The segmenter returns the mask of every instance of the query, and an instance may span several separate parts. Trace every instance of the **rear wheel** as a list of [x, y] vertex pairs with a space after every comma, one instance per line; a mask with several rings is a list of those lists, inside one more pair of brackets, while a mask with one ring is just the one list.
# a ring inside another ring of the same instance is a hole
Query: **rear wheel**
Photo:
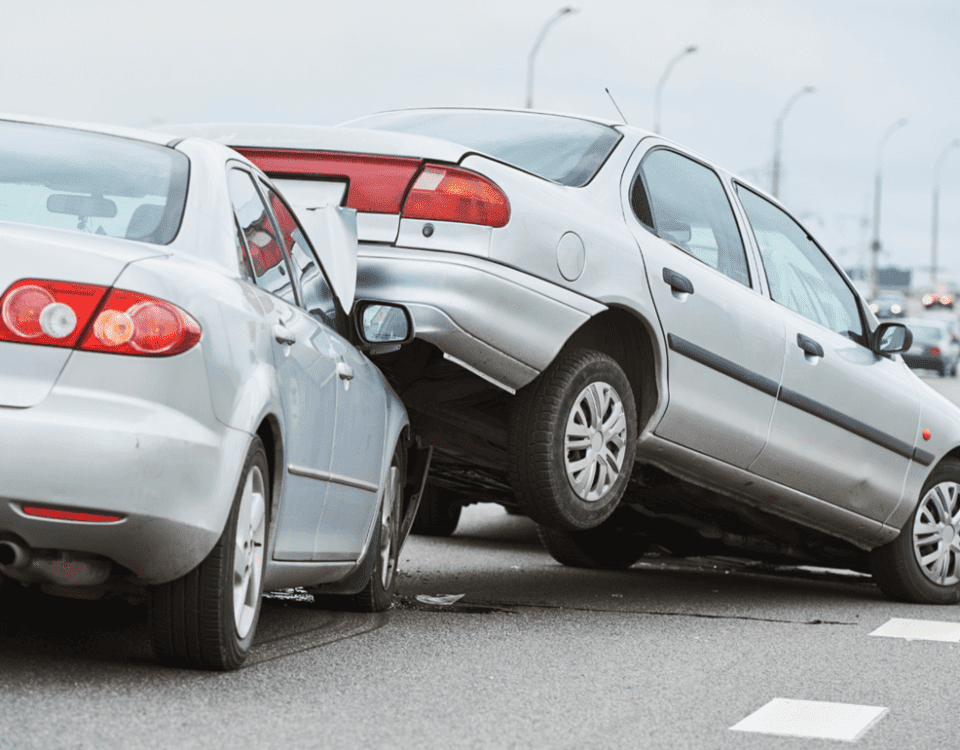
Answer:
[[638, 533], [631, 526], [623, 524], [615, 515], [595, 528], [581, 531], [572, 531], [539, 526], [538, 531], [543, 546], [554, 559], [564, 565], [581, 568], [615, 570], [627, 570], [640, 559], [650, 546], [650, 539]]
[[410, 532], [418, 535], [440, 537], [450, 537], [456, 529], [460, 518], [463, 505], [455, 494], [447, 490], [431, 485], [426, 485]]
[[589, 349], [574, 349], [561, 354], [541, 376], [517, 395], [512, 416], [510, 435], [510, 478], [517, 498], [524, 512], [542, 526], [571, 531], [580, 531], [598, 526], [612, 514], [623, 494], [631, 473], [636, 449], [637, 430], [636, 407], [632, 389], [622, 368], [608, 355]]
[[933, 472], [921, 491], [920, 502], [896, 539], [871, 553], [871, 567], [876, 583], [885, 594], [896, 600], [930, 604], [950, 604], [960, 602], [960, 460], [946, 459]]
[[258, 437], [251, 444], [224, 532], [206, 559], [196, 568], [179, 579], [152, 588], [149, 593], [150, 624], [154, 651], [159, 661], [176, 666], [224, 670], [236, 669], [244, 662], [251, 648], [262, 601], [262, 588], [270, 495], [269, 474], [265, 451]]

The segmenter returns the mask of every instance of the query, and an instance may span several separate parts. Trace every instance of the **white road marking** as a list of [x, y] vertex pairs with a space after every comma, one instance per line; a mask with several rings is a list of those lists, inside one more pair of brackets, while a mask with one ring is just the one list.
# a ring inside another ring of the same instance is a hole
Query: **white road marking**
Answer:
[[795, 737], [854, 741], [860, 737], [889, 710], [889, 708], [827, 702], [776, 698], [730, 728], [734, 730]]
[[960, 622], [946, 622], [892, 618], [886, 623], [868, 635], [898, 638], [910, 640], [924, 640], [950, 642], [960, 642]]

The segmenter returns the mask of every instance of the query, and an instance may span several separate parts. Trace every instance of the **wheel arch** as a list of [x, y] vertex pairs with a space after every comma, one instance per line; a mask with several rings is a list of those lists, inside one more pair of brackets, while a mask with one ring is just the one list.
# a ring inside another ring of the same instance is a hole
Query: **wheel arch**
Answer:
[[632, 388], [637, 403], [638, 431], [642, 432], [647, 423], [655, 413], [660, 399], [660, 386], [657, 375], [657, 349], [656, 340], [649, 322], [631, 311], [621, 307], [611, 307], [592, 317], [572, 334], [564, 345], [564, 349], [585, 348], [600, 351], [615, 359], [624, 370]]
[[270, 520], [271, 542], [276, 526], [276, 521], [280, 500], [284, 474], [283, 469], [284, 464], [282, 435], [279, 421], [274, 414], [268, 413], [262, 419], [255, 433], [260, 439], [265, 449], [270, 477], [271, 497], [269, 522]]

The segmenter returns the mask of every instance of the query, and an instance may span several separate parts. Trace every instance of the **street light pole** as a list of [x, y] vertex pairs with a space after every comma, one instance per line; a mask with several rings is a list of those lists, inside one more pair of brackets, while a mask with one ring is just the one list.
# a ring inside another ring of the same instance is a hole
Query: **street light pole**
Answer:
[[668, 64], [657, 85], [655, 92], [655, 102], [654, 107], [655, 111], [654, 124], [654, 132], [660, 135], [660, 122], [661, 100], [662, 90], [667, 78], [675, 65], [682, 58], [697, 51], [697, 46], [693, 45], [688, 47], [672, 59]]
[[549, 19], [543, 27], [529, 55], [527, 77], [526, 108], [530, 109], [533, 105], [533, 97], [534, 65], [535, 57], [549, 29], [563, 16], [577, 12], [577, 8], [570, 6], [565, 6]]
[[879, 290], [878, 279], [878, 266], [881, 247], [880, 234], [880, 218], [882, 178], [881, 176], [882, 156], [885, 145], [890, 136], [898, 129], [904, 126], [908, 123], [907, 118], [902, 118], [892, 125], [883, 136], [878, 147], [877, 164], [875, 179], [875, 189], [873, 219], [873, 239], [871, 244], [872, 254], [871, 279], [871, 292], [873, 297], [877, 296]]
[[960, 139], [955, 139], [947, 145], [940, 155], [935, 167], [933, 190], [933, 202], [931, 236], [931, 284], [935, 285], [937, 281], [937, 259], [940, 192], [940, 177], [941, 167], [950, 150], [954, 148], [960, 147]]
[[791, 97], [786, 104], [776, 121], [775, 129], [774, 148], [774, 152], [771, 182], [771, 192], [774, 197], [779, 197], [781, 162], [782, 132], [784, 119], [795, 102], [804, 95], [810, 93], [814, 93], [816, 89], [812, 86], [806, 86]]

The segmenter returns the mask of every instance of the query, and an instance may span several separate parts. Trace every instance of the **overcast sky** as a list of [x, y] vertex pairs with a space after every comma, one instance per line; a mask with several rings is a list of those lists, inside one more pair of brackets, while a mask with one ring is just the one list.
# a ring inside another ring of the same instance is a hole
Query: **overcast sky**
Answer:
[[[807, 85], [817, 89], [796, 102], [784, 124], [781, 199], [805, 221], [814, 235], [848, 267], [855, 264], [869, 238], [879, 140], [900, 117], [910, 121], [889, 138], [883, 156], [882, 224], [885, 263], [929, 267], [933, 184], [936, 159], [960, 133], [960, 0], [574, 0], [579, 10], [553, 25], [536, 58], [535, 108], [620, 119], [603, 90], [609, 87], [630, 125], [653, 128], [655, 87], [670, 60], [691, 44], [699, 49], [677, 62], [662, 92], [662, 133], [768, 189], [775, 121], [790, 97]], [[209, 121], [246, 121], [333, 124], [383, 109], [440, 105], [524, 106], [528, 54], [544, 23], [565, 3], [551, 0], [261, 1], [33, 2], [0, 1], [0, 111], [133, 125]], [[947, 155], [941, 174], [940, 264], [960, 276], [960, 147]]]

